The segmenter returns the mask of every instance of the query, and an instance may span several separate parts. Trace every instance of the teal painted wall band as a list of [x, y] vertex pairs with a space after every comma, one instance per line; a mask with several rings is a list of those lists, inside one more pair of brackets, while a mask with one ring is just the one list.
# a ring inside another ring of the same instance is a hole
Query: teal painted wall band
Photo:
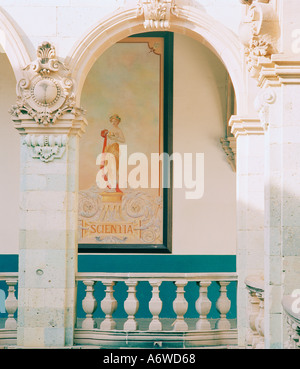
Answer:
[[[156, 272], [164, 272], [168, 273], [177, 272], [205, 273], [212, 272], [236, 272], [236, 255], [108, 255], [90, 254], [88, 255], [78, 255], [78, 271], [81, 272], [143, 272], [147, 273]], [[14, 254], [2, 254], [0, 257], [0, 272], [18, 272], [18, 255]]]
[[17, 272], [18, 270], [18, 255], [16, 254], [4, 254], [0, 255], [0, 273], [7, 272]]
[[91, 255], [78, 255], [78, 272], [112, 272], [152, 273], [156, 272], [175, 273], [190, 273], [229, 272], [236, 272], [236, 255], [114, 255], [95, 254]]

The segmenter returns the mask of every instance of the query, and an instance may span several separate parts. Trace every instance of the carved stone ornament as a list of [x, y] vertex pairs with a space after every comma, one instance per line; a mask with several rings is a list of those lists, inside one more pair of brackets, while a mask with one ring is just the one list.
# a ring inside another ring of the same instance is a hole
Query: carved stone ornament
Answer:
[[172, 14], [178, 17], [178, 12], [177, 7], [174, 0], [138, 0], [138, 7], [137, 16], [142, 16], [143, 14], [145, 18], [144, 25], [144, 29], [166, 29], [170, 28], [170, 19]]
[[32, 157], [37, 158], [46, 163], [53, 161], [55, 159], [60, 159], [64, 154], [68, 138], [67, 135], [37, 135], [27, 134], [24, 139], [23, 144], [25, 144], [32, 149]]
[[240, 26], [240, 39], [246, 49], [244, 51], [246, 64], [251, 76], [258, 79], [262, 67], [261, 64], [270, 62], [272, 54], [276, 53], [276, 45], [279, 33], [279, 29], [274, 10], [272, 5], [269, 0], [250, 0], [252, 1], [241, 0], [242, 3], [248, 5], [247, 10], [247, 14]]
[[262, 126], [265, 131], [268, 129], [269, 123], [269, 105], [274, 104], [276, 101], [276, 94], [274, 89], [270, 87], [269, 87], [265, 89], [255, 98], [254, 105], [256, 111], [258, 112], [261, 123]]
[[14, 118], [18, 118], [24, 114], [30, 116], [38, 125], [43, 126], [53, 125], [59, 117], [66, 113], [71, 113], [77, 116], [84, 111], [75, 106], [75, 97], [73, 91], [74, 84], [69, 71], [56, 57], [55, 47], [47, 41], [38, 47], [37, 54], [37, 60], [33, 62], [24, 68], [24, 78], [19, 81], [17, 85], [17, 104], [13, 106], [10, 112]]

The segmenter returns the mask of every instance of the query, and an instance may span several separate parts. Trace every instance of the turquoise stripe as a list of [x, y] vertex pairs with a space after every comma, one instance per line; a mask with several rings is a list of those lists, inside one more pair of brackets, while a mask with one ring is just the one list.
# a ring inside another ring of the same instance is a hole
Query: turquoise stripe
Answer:
[[0, 255], [0, 272], [18, 272], [18, 255], [16, 254], [4, 254]]
[[[110, 255], [96, 254], [84, 255], [80, 254], [78, 257], [78, 272], [133, 272], [170, 272], [168, 273], [177, 272], [236, 272], [236, 255]], [[0, 272], [18, 272], [18, 255], [14, 254], [2, 254], [0, 257]]]
[[181, 272], [186, 273], [231, 272], [236, 272], [236, 255], [122, 255], [96, 255], [98, 254], [84, 255], [78, 255], [78, 271], [81, 272], [137, 272], [152, 273], [156, 272], [177, 273]]

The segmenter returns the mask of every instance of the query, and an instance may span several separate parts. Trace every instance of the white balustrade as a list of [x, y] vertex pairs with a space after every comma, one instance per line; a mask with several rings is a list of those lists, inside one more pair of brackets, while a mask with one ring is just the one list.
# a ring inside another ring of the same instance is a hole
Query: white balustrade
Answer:
[[258, 349], [264, 349], [264, 294], [263, 292], [259, 292], [258, 291], [257, 296], [260, 302], [259, 305], [259, 313], [256, 319], [255, 323], [256, 331], [258, 332], [259, 336], [259, 338], [258, 343], [257, 343], [255, 348]]
[[260, 308], [260, 302], [256, 292], [252, 291], [249, 291], [248, 306], [249, 304], [248, 313], [248, 329], [247, 336], [246, 340], [247, 340], [246, 344], [251, 348], [255, 347], [258, 344], [259, 340], [259, 334], [256, 328], [256, 320], [259, 314]]
[[222, 330], [226, 330], [231, 328], [231, 325], [229, 321], [226, 317], [227, 313], [230, 311], [231, 303], [227, 296], [227, 287], [229, 283], [230, 282], [224, 281], [218, 281], [218, 283], [220, 287], [220, 296], [217, 301], [216, 306], [220, 314], [220, 318], [217, 324], [217, 328]]
[[[237, 281], [237, 275], [233, 273], [78, 273], [75, 280], [85, 285], [85, 295], [81, 302], [85, 316], [80, 327], [76, 328], [75, 342], [90, 342], [87, 344], [93, 344], [95, 337], [101, 342], [109, 337], [109, 342], [122, 339], [124, 333], [124, 343], [132, 337], [138, 341], [137, 337], [131, 334], [143, 334], [144, 342], [151, 342], [151, 337], [157, 337], [159, 345], [160, 336], [167, 340], [172, 338], [183, 339], [191, 331], [191, 342], [195, 342], [195, 337], [199, 340], [215, 342], [218, 338], [222, 343], [227, 342], [231, 343], [236, 341], [236, 329], [232, 329], [226, 316], [231, 306], [227, 293], [227, 287], [229, 283]], [[0, 343], [11, 344], [16, 344], [17, 321], [15, 315], [18, 308], [18, 302], [16, 294], [16, 288], [18, 281], [17, 273], [0, 273], [0, 280], [5, 281], [8, 287], [8, 292], [5, 302], [6, 311], [8, 315], [4, 325], [4, 329], [0, 329]], [[152, 289], [148, 307], [152, 317], [148, 325], [143, 327], [143, 332], [139, 330], [139, 321], [136, 317], [140, 303], [137, 297], [137, 289], [140, 282], [148, 282]], [[116, 320], [113, 316], [119, 306], [116, 298], [114, 288], [119, 283], [124, 283], [127, 287], [127, 296], [124, 302], [124, 307], [127, 317], [122, 329], [117, 330]], [[195, 306], [198, 316], [195, 320], [194, 327], [189, 328], [186, 317], [189, 305], [186, 295], [188, 283], [196, 283], [199, 288], [199, 294]], [[220, 315], [216, 328], [212, 325], [209, 316], [212, 306], [212, 302], [209, 298], [209, 289], [213, 283], [218, 283], [220, 287], [220, 294], [215, 307], [219, 311]], [[171, 304], [168, 309], [173, 307], [176, 317], [173, 322], [173, 331], [164, 328], [165, 321], [160, 316], [166, 302]], [[176, 295], [173, 301], [162, 299], [160, 288], [163, 282], [174, 283], [176, 287]], [[97, 319], [94, 317], [98, 304], [105, 315], [98, 327]], [[104, 286], [105, 294], [101, 301], [97, 301], [95, 291], [100, 285]], [[262, 312], [257, 327], [262, 335]], [[296, 336], [297, 330], [293, 330], [293, 337], [296, 346], [299, 340]], [[207, 331], [216, 331], [216, 336], [207, 336]], [[261, 310], [263, 306], [263, 301], [259, 299]], [[147, 328], [150, 335], [147, 339]], [[200, 336], [203, 331], [205, 336]]]
[[184, 296], [184, 287], [187, 285], [188, 281], [184, 280], [180, 280], [175, 282], [176, 287], [177, 285], [176, 298], [173, 303], [173, 307], [174, 311], [177, 315], [177, 317], [174, 323], [174, 328], [172, 328], [176, 331], [184, 331], [188, 330], [188, 326], [184, 319], [184, 315], [185, 315], [188, 309], [188, 303], [186, 300]]
[[17, 322], [14, 316], [15, 312], [16, 312], [18, 307], [18, 303], [17, 299], [15, 295], [15, 287], [18, 281], [14, 280], [7, 280], [6, 282], [8, 286], [8, 294], [7, 298], [5, 302], [5, 307], [8, 314], [8, 318], [6, 319], [5, 326], [6, 329], [17, 329]]
[[284, 296], [282, 300], [282, 304], [284, 312], [286, 318], [288, 339], [285, 343], [285, 349], [300, 349], [300, 312], [299, 293], [294, 296]]
[[149, 326], [149, 331], [161, 331], [162, 329], [162, 324], [160, 320], [159, 319], [159, 314], [161, 313], [162, 307], [162, 301], [159, 296], [159, 288], [162, 282], [158, 280], [150, 280], [149, 282], [152, 287], [152, 297], [149, 303], [149, 309], [153, 317], [151, 322]]
[[207, 293], [208, 295], [208, 288], [211, 284], [211, 282], [209, 281], [198, 282], [199, 288], [199, 297], [197, 301], [196, 302], [196, 309], [200, 316], [200, 318], [197, 323], [196, 325], [196, 329], [199, 330], [209, 330], [211, 329], [211, 325], [207, 317], [211, 309], [212, 303], [209, 299]]
[[174, 332], [182, 332], [189, 331], [189, 327], [185, 318], [189, 305], [185, 296], [187, 284], [191, 282], [196, 283], [199, 287], [199, 295], [195, 305], [196, 310], [199, 315], [199, 319], [195, 323], [195, 327], [190, 330], [203, 331], [208, 331], [212, 329], [208, 316], [211, 311], [212, 303], [208, 296], [208, 291], [213, 282], [217, 282], [219, 286], [219, 296], [215, 307], [220, 314], [216, 327], [217, 329], [226, 331], [231, 329], [231, 325], [227, 317], [231, 307], [231, 302], [228, 297], [227, 292], [227, 287], [231, 282], [235, 282], [237, 278], [236, 274], [232, 273], [140, 273], [78, 273], [77, 277], [77, 281], [82, 281], [86, 287], [86, 295], [82, 302], [83, 310], [87, 314], [82, 324], [82, 329], [96, 329], [96, 324], [93, 315], [97, 306], [97, 302], [94, 296], [94, 287], [99, 281], [106, 287], [105, 292], [105, 296], [100, 304], [102, 310], [105, 316], [99, 327], [100, 331], [111, 331], [116, 330], [116, 322], [113, 318], [113, 314], [116, 312], [118, 305], [114, 292], [114, 286], [119, 283], [124, 283], [127, 287], [127, 297], [124, 302], [124, 309], [127, 315], [127, 319], [123, 325], [123, 332], [136, 332], [139, 328], [138, 320], [136, 317], [140, 303], [136, 295], [139, 282], [148, 282], [152, 289], [152, 295], [148, 305], [152, 318], [148, 326], [148, 332], [163, 332], [163, 326], [160, 316], [165, 302], [161, 300], [160, 289], [162, 282], [173, 282], [176, 287], [176, 296], [172, 303], [173, 310], [176, 315], [172, 325]]
[[113, 295], [114, 292], [113, 288], [115, 284], [116, 283], [111, 280], [107, 280], [103, 281], [103, 283], [106, 287], [106, 291], [105, 289], [106, 294], [105, 298], [101, 301], [101, 307], [102, 311], [106, 314], [105, 317], [104, 321], [101, 323], [100, 328], [102, 330], [112, 330], [116, 328], [116, 322], [113, 320], [112, 315], [115, 311], [117, 308], [117, 302]]
[[82, 302], [82, 306], [85, 313], [86, 313], [86, 317], [84, 321], [82, 323], [82, 328], [87, 329], [91, 329], [96, 328], [96, 323], [94, 319], [93, 318], [93, 314], [95, 311], [97, 307], [97, 302], [93, 294], [94, 292], [94, 287], [95, 281], [89, 280], [84, 280], [83, 282], [86, 287], [86, 295]]
[[124, 308], [127, 314], [128, 314], [128, 318], [124, 325], [124, 331], [136, 331], [138, 328], [138, 324], [135, 318], [135, 314], [137, 313], [139, 306], [139, 302], [137, 298], [136, 297], [136, 288], [138, 284], [138, 282], [130, 279], [125, 282], [128, 287], [128, 296], [125, 302], [124, 303]]
[[264, 282], [262, 278], [258, 276], [248, 276], [245, 282], [248, 293], [248, 333], [246, 339], [246, 344], [248, 348], [257, 349], [264, 349]]
[[[7, 287], [7, 294], [4, 305], [7, 316], [5, 319], [4, 328], [0, 329], [0, 344], [11, 345], [15, 345], [17, 337], [17, 318], [15, 317], [18, 307], [18, 302], [16, 294], [17, 290], [16, 288], [18, 283], [18, 273], [0, 273], [0, 281], [4, 281]], [[4, 291], [0, 297], [5, 298]]]

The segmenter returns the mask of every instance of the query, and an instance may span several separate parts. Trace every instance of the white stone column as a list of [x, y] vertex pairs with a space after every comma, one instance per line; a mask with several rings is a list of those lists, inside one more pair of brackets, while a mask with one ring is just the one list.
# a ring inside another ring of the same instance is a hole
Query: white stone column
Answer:
[[263, 96], [267, 97], [267, 102], [261, 105], [261, 114], [267, 125], [265, 150], [266, 154], [265, 193], [265, 319], [265, 348], [283, 348], [285, 337], [284, 323], [281, 302], [283, 295], [288, 295], [295, 289], [299, 289], [300, 281], [300, 250], [299, 246], [300, 228], [300, 110], [299, 102], [300, 96], [300, 61], [274, 55], [271, 62], [262, 68], [259, 81]]
[[232, 116], [229, 123], [232, 128], [232, 132], [236, 138], [236, 169], [237, 191], [237, 262], [238, 284], [237, 309], [238, 331], [238, 342], [240, 346], [245, 346], [247, 333], [247, 308], [248, 294], [245, 283], [245, 280], [248, 275], [262, 275], [264, 266], [263, 259], [264, 261], [264, 131], [259, 118]]
[[72, 92], [73, 82], [65, 68], [57, 62], [54, 47], [47, 42], [38, 48], [38, 59], [24, 70], [24, 78], [18, 84], [18, 101], [11, 111], [16, 128], [21, 134], [21, 172], [20, 219], [19, 274], [17, 345], [24, 347], [61, 347], [73, 345], [73, 336], [76, 313], [76, 289], [75, 274], [77, 270], [77, 210], [78, 178], [78, 154], [79, 136], [84, 131], [85, 121], [80, 114], [80, 110], [74, 107]]
[[48, 163], [32, 157], [31, 152], [32, 148], [22, 143], [21, 156], [20, 244], [19, 253], [19, 274], [18, 345], [39, 347], [72, 345], [74, 324], [76, 296], [75, 275], [77, 271], [77, 217], [78, 137], [70, 134], [67, 138], [64, 155], [60, 158]]

